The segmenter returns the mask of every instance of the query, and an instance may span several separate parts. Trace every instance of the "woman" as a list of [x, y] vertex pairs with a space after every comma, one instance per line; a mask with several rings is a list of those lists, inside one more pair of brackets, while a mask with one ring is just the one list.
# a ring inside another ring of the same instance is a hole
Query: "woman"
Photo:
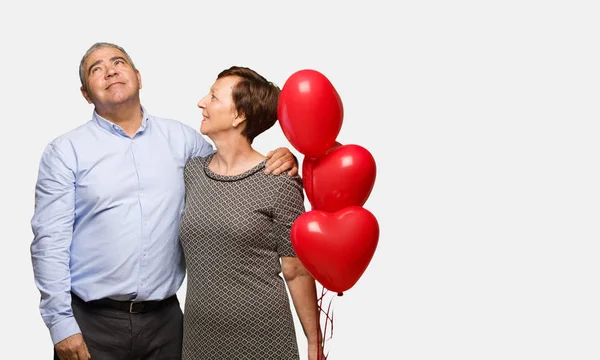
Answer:
[[299, 359], [294, 324], [285, 285], [289, 288], [292, 300], [307, 339], [309, 360], [317, 360], [320, 353], [319, 338], [319, 316], [317, 305], [315, 281], [296, 257], [290, 241], [290, 228], [295, 219], [304, 212], [304, 201], [300, 176], [271, 176], [263, 173], [266, 157], [251, 147], [254, 138], [274, 125], [277, 120], [277, 105], [280, 89], [251, 69], [235, 66], [221, 72], [209, 92], [198, 104], [203, 116], [200, 131], [215, 143], [216, 153], [203, 158], [190, 158], [185, 168], [186, 203], [182, 221], [180, 238], [183, 246], [188, 272], [187, 292], [184, 315], [183, 359], [229, 359], [284, 360]]

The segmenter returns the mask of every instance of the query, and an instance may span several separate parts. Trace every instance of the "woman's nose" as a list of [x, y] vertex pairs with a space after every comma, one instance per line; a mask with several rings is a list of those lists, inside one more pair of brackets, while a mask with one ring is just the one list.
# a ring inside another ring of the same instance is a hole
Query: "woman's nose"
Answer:
[[206, 97], [201, 98], [198, 102], [197, 105], [197, 106], [202, 109], [203, 109], [207, 106], [205, 106], [205, 102], [204, 101]]

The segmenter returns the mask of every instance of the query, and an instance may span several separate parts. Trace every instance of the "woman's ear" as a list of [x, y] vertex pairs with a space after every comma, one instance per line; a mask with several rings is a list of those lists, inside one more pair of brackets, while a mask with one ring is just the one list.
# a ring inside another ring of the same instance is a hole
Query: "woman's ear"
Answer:
[[246, 120], [246, 119], [245, 115], [237, 113], [235, 117], [232, 124], [233, 127], [237, 127], [238, 126]]

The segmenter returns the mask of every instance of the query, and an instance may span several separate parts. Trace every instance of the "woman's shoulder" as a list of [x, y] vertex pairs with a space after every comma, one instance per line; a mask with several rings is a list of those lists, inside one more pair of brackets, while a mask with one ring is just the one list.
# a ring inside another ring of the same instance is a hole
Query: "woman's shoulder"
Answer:
[[302, 179], [299, 174], [291, 176], [285, 172], [278, 175], [270, 174], [266, 174], [265, 177], [269, 179], [272, 183], [276, 184], [281, 189], [286, 189], [290, 190], [297, 189], [303, 190], [303, 184]]
[[192, 157], [187, 160], [184, 167], [184, 177], [187, 181], [188, 178], [196, 178], [199, 174], [203, 173], [205, 165], [208, 160], [209, 156], [205, 156]]

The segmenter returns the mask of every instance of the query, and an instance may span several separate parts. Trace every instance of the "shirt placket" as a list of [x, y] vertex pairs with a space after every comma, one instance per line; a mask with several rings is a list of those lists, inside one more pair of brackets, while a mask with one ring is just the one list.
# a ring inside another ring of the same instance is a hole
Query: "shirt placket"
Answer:
[[144, 178], [144, 172], [140, 163], [141, 156], [136, 135], [131, 141], [131, 149], [138, 181], [138, 191], [137, 196], [140, 207], [141, 221], [141, 230], [139, 267], [138, 296], [143, 298], [148, 296], [148, 286], [147, 282], [148, 270], [148, 256], [150, 240], [150, 231], [151, 227], [147, 202], [146, 190]]

